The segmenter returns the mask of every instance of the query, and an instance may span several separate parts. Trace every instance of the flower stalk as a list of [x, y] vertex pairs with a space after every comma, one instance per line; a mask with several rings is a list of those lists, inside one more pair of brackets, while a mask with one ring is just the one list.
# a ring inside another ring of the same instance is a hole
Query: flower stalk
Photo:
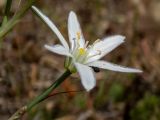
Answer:
[[27, 112], [31, 110], [34, 106], [48, 98], [48, 97], [52, 92], [52, 91], [60, 85], [65, 79], [71, 75], [71, 72], [68, 70], [66, 70], [54, 83], [41, 94], [34, 99], [26, 105], [21, 108], [15, 112], [16, 113], [12, 115], [8, 120], [18, 120]]
[[12, 0], [7, 0], [6, 3], [4, 13], [3, 22], [2, 20], [2, 25], [1, 26], [5, 25], [7, 23], [10, 11], [12, 3]]
[[4, 12], [5, 16], [9, 16], [10, 11], [12, 2], [12, 0], [7, 0], [5, 10]]
[[31, 102], [28, 104], [27, 105], [27, 111], [31, 110], [32, 108], [33, 107], [37, 104], [44, 100], [45, 100], [46, 96], [47, 98], [49, 94], [57, 87], [69, 76], [71, 75], [71, 72], [68, 70], [66, 70], [59, 79], [54, 82], [49, 88], [37, 97]]

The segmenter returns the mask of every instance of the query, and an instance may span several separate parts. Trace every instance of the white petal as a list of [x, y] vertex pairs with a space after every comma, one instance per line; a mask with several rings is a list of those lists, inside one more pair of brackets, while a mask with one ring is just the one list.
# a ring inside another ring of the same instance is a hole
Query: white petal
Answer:
[[45, 48], [52, 52], [62, 55], [69, 56], [71, 57], [72, 55], [67, 51], [69, 50], [67, 50], [61, 45], [58, 44], [53, 46], [45, 45]]
[[[120, 35], [116, 35], [114, 36], [108, 37], [104, 39], [103, 40], [96, 43], [89, 51], [89, 56], [94, 56], [89, 59], [88, 62], [92, 62], [99, 59], [103, 57], [117, 47], [124, 42], [125, 37]], [[95, 56], [93, 55], [97, 54], [99, 55], [97, 55]], [[99, 54], [97, 53], [99, 52]]]
[[58, 29], [52, 21], [40, 11], [37, 7], [33, 6], [32, 5], [32, 10], [43, 20], [46, 25], [47, 23], [47, 25], [57, 36], [64, 47], [68, 50], [69, 50], [69, 49], [68, 45], [66, 41]]
[[[80, 47], [84, 47], [85, 41], [81, 30], [80, 25], [77, 18], [76, 14], [72, 11], [69, 13], [68, 22], [68, 30], [69, 38], [72, 50], [75, 45], [75, 43], [80, 45]], [[80, 34], [79, 38], [80, 37], [79, 41], [77, 38], [79, 36], [77, 34], [79, 33]]]
[[93, 70], [92, 69], [92, 68], [85, 65], [79, 63], [75, 63], [75, 65], [77, 69], [77, 71], [78, 71], [81, 78], [81, 80], [82, 84], [87, 91], [91, 90], [96, 84], [96, 82]]
[[[109, 45], [115, 43], [119, 43], [124, 42], [125, 37], [121, 35], [112, 35], [114, 36], [107, 37], [103, 39], [99, 42], [97, 42], [94, 46], [95, 50], [96, 49], [100, 48], [103, 49], [107, 47], [106, 45]], [[105, 45], [104, 46], [104, 44], [105, 44]]]
[[104, 61], [95, 61], [91, 63], [88, 63], [87, 65], [100, 68], [105, 69], [106, 69], [119, 72], [123, 72], [134, 73], [138, 73], [143, 72], [141, 70], [132, 68], [125, 67], [118, 65], [114, 64]]

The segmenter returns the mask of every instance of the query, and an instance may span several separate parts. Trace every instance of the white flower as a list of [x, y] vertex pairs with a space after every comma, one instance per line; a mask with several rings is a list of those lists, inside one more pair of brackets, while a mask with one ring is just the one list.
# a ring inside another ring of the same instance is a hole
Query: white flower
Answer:
[[88, 41], [85, 41], [84, 37], [81, 30], [76, 14], [72, 11], [69, 13], [68, 22], [68, 33], [69, 37], [70, 47], [69, 46], [64, 38], [60, 32], [51, 20], [47, 17], [39, 10], [36, 7], [32, 6], [32, 8], [37, 15], [44, 21], [57, 36], [60, 40], [61, 44], [51, 46], [49, 45], [45, 45], [45, 48], [53, 52], [58, 54], [67, 56], [66, 60], [65, 65], [69, 70], [73, 72], [73, 71], [77, 70], [81, 78], [82, 83], [84, 87], [87, 91], [91, 90], [96, 84], [96, 82], [94, 74], [92, 67], [94, 67], [111, 70], [114, 71], [123, 72], [138, 73], [143, 71], [137, 69], [124, 67], [114, 64], [104, 61], [98, 59], [100, 59], [104, 56], [110, 52], [122, 43], [124, 42], [125, 37], [120, 35], [117, 35], [105, 38], [101, 40], [96, 40], [92, 45], [88, 45]]

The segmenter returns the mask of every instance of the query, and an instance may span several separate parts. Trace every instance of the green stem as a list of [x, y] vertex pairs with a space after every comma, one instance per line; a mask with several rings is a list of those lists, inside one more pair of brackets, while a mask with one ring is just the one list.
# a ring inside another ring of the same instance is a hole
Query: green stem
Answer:
[[37, 97], [32, 101], [31, 102], [27, 104], [27, 111], [31, 110], [32, 108], [33, 107], [38, 104], [38, 103], [42, 101], [46, 98], [47, 98], [50, 93], [58, 86], [70, 75], [71, 75], [71, 72], [68, 70], [66, 70], [59, 79], [54, 82], [49, 88]]
[[7, 0], [4, 13], [6, 15], [4, 16], [9, 16], [10, 11], [12, 2], [12, 0]]
[[4, 16], [2, 22], [1, 27], [5, 25], [7, 23], [10, 11], [12, 2], [12, 0], [7, 0], [6, 3], [4, 12]]
[[68, 70], [66, 70], [52, 85], [45, 91], [34, 99], [29, 103], [18, 110], [7, 120], [19, 120], [26, 112], [31, 110], [34, 106], [46, 99], [48, 98], [49, 94], [51, 94], [52, 91], [62, 83], [65, 79], [71, 75], [71, 72]]
[[4, 25], [2, 27], [0, 31], [0, 37], [1, 39], [13, 28], [16, 24], [17, 23], [19, 22], [20, 18], [24, 16], [24, 15], [27, 11], [33, 4], [36, 0], [27, 0], [27, 3], [18, 11], [20, 12], [16, 12], [18, 13], [9, 21]]
[[9, 15], [12, 2], [12, 0], [7, 0], [6, 3], [4, 12], [4, 16], [2, 22], [1, 27], [5, 25], [7, 23]]

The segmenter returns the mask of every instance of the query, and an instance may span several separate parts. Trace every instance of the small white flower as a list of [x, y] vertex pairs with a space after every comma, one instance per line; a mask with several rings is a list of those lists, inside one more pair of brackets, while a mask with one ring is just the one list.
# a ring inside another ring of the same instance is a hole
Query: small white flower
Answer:
[[118, 46], [124, 42], [125, 37], [120, 35], [117, 35], [105, 38], [101, 40], [96, 40], [92, 45], [88, 45], [88, 41], [85, 41], [84, 37], [81, 30], [76, 14], [72, 11], [69, 13], [68, 22], [68, 33], [69, 37], [70, 47], [69, 46], [64, 38], [52, 21], [47, 17], [39, 10], [36, 7], [32, 6], [32, 8], [36, 13], [51, 29], [57, 36], [61, 42], [61, 46], [60, 44], [51, 46], [47, 45], [44, 47], [51, 51], [58, 54], [67, 56], [67, 58], [65, 62], [65, 67], [71, 71], [72, 72], [76, 71], [77, 70], [81, 78], [82, 83], [84, 87], [87, 91], [91, 90], [96, 84], [96, 82], [94, 74], [92, 67], [94, 67], [111, 70], [114, 71], [123, 72], [138, 73], [143, 71], [137, 69], [124, 67], [114, 64], [104, 61], [98, 59], [100, 59]]

